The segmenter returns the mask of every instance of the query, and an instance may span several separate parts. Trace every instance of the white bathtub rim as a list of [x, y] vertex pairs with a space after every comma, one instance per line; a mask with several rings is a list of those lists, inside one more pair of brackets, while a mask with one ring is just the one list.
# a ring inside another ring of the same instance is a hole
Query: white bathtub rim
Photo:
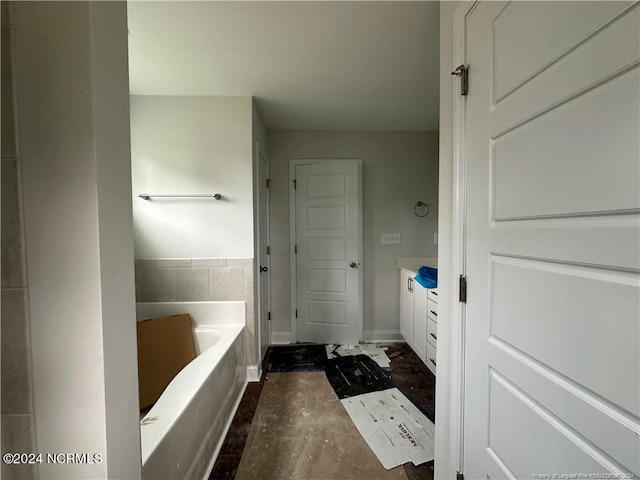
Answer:
[[[244, 325], [234, 324], [230, 325], [216, 325], [211, 328], [224, 330], [216, 344], [199, 355], [174, 377], [156, 403], [141, 421], [141, 456], [143, 465], [152, 455], [168, 431], [188, 407], [190, 402], [195, 396], [211, 373], [225, 354], [244, 330]], [[142, 424], [146, 420], [153, 423]]]

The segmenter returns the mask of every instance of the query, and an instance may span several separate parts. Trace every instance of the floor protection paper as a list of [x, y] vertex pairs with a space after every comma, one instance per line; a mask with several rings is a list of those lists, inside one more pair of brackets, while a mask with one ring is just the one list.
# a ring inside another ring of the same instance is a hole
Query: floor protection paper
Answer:
[[396, 388], [391, 388], [386, 390], [378, 391], [341, 399], [343, 405], [357, 429], [386, 469], [390, 469], [410, 461], [415, 465], [434, 460], [434, 447], [435, 425]]
[[346, 345], [330, 344], [326, 345], [327, 358], [329, 359], [362, 354], [366, 355], [373, 359], [381, 368], [390, 368], [391, 364], [390, 360], [383, 348], [375, 344], [367, 343], [362, 343], [357, 345]]

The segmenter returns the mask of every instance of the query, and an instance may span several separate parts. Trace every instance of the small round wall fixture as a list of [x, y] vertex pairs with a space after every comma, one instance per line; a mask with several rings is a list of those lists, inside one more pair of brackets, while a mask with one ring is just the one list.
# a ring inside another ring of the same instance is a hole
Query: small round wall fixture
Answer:
[[430, 207], [425, 203], [421, 201], [417, 201], [415, 205], [414, 206], [414, 214], [418, 217], [422, 218], [428, 216], [430, 212]]

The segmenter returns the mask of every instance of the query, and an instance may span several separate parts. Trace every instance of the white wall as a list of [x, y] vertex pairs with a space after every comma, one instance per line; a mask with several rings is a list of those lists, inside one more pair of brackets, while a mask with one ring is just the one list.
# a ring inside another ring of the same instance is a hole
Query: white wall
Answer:
[[435, 468], [434, 477], [440, 479], [455, 478], [457, 458], [453, 458], [449, 435], [451, 426], [451, 378], [450, 373], [451, 357], [451, 318], [452, 282], [457, 273], [452, 271], [452, 221], [454, 185], [453, 158], [453, 109], [454, 87], [457, 77], [452, 77], [449, 73], [458, 65], [453, 65], [453, 13], [462, 2], [456, 1], [444, 1], [440, 7], [440, 95], [439, 192], [439, 225], [438, 278], [439, 288], [437, 370], [436, 383], [436, 421]]
[[[269, 130], [269, 149], [272, 183], [271, 194], [271, 307], [273, 332], [289, 332], [291, 328], [290, 306], [289, 241], [289, 159], [363, 159], [364, 205], [364, 322], [365, 337], [399, 336], [400, 281], [396, 258], [404, 256], [437, 256], [437, 245], [432, 242], [437, 229], [438, 175], [438, 132], [405, 132], [291, 131]], [[384, 232], [401, 232], [401, 245], [380, 245], [380, 235]], [[413, 212], [414, 204], [419, 200], [431, 205], [431, 214], [426, 218], [417, 218]]]
[[122, 2], [16, 2], [15, 9], [17, 103], [19, 114], [20, 147], [22, 152], [25, 229], [33, 373], [33, 389], [37, 452], [70, 452], [102, 455], [102, 464], [52, 464], [44, 462], [39, 466], [40, 478], [140, 478], [140, 451], [138, 419], [132, 223], [130, 197], [130, 180], [126, 4]]
[[[252, 108], [252, 98], [248, 96], [234, 97], [209, 97], [131, 96], [132, 175], [133, 179], [133, 205], [136, 258], [178, 258], [253, 257]], [[145, 201], [136, 196], [141, 193], [221, 193], [224, 199], [156, 200]]]

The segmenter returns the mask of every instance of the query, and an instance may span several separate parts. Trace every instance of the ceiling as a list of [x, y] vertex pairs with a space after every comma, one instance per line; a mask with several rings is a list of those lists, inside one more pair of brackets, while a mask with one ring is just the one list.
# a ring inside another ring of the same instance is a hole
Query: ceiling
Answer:
[[254, 1], [201, 1], [129, 1], [128, 6], [131, 95], [254, 95], [261, 116], [269, 129], [349, 130], [438, 130], [439, 3], [431, 1]]

